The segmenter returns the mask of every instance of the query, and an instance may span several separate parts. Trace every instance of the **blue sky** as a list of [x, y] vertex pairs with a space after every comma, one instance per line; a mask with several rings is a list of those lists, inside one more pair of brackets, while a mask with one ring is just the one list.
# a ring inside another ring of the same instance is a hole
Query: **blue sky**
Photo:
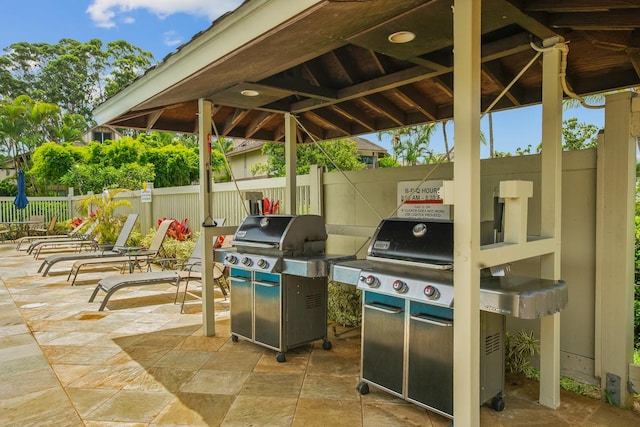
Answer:
[[[64, 37], [84, 42], [94, 38], [102, 39], [104, 43], [121, 39], [152, 53], [157, 63], [180, 45], [189, 41], [193, 35], [206, 28], [220, 15], [237, 7], [243, 0], [21, 0], [2, 0], [2, 13], [0, 17], [0, 48], [4, 49], [13, 43], [24, 41], [29, 43], [44, 42], [54, 44]], [[541, 139], [541, 110], [539, 106], [493, 113], [495, 150], [515, 153], [516, 147], [537, 146]], [[575, 117], [581, 122], [604, 127], [604, 109], [592, 110], [577, 108], [564, 112], [564, 119]], [[432, 139], [432, 146], [438, 153], [443, 151], [442, 133], [440, 129]], [[481, 124], [482, 130], [488, 138], [488, 121], [485, 117]], [[488, 146], [481, 148], [482, 157], [488, 156]], [[376, 135], [366, 136], [374, 142], [379, 143]], [[452, 124], [447, 128], [449, 137], [453, 135]], [[380, 143], [389, 150], [387, 141]]]

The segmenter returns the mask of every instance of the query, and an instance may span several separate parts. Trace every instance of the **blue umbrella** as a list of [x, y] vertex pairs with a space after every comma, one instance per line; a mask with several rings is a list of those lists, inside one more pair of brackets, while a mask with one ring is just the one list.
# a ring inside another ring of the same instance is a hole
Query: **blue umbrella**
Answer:
[[20, 169], [18, 170], [17, 185], [17, 190], [18, 188], [17, 194], [14, 200], [14, 204], [17, 209], [23, 209], [28, 205], [28, 200], [26, 195], [24, 170]]

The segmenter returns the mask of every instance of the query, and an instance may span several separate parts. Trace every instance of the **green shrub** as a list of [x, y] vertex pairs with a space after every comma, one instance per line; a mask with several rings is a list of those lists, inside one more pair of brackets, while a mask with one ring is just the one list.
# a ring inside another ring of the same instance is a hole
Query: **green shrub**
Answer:
[[328, 286], [328, 319], [331, 321], [343, 326], [351, 326], [353, 327], [360, 326], [362, 313], [361, 291], [354, 286], [336, 282], [330, 282]]
[[530, 362], [531, 358], [539, 351], [539, 342], [534, 336], [533, 331], [529, 332], [521, 330], [513, 337], [508, 331], [506, 334], [506, 348], [505, 361], [506, 369], [511, 373], [521, 373], [528, 377], [535, 377], [535, 370]]

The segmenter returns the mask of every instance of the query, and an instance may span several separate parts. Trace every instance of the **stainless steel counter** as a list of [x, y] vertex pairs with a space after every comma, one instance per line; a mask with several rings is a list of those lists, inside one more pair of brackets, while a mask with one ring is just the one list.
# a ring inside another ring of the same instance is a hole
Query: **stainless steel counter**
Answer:
[[[568, 286], [563, 280], [556, 281], [532, 277], [508, 275], [501, 277], [489, 277], [481, 279], [480, 288], [480, 310], [492, 312], [524, 319], [533, 319], [554, 314], [565, 308], [568, 302]], [[330, 280], [356, 286], [360, 281], [361, 272], [375, 270], [377, 263], [367, 260], [355, 260], [331, 264]], [[453, 284], [453, 272], [451, 272], [451, 281]], [[437, 274], [442, 277], [443, 272]]]

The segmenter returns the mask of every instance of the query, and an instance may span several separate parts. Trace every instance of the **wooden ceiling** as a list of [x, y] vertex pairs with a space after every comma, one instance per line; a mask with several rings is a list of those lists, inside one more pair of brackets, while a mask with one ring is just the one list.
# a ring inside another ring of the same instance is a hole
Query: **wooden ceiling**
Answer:
[[[119, 127], [187, 133], [197, 132], [197, 98], [206, 98], [214, 103], [212, 115], [218, 133], [226, 137], [273, 141], [284, 140], [284, 112], [293, 113], [305, 129], [298, 132], [298, 141], [324, 140], [449, 119], [453, 113], [453, 0], [327, 0], [265, 33], [228, 55], [213, 57], [195, 73], [168, 87], [159, 87], [158, 92], [108, 119], [107, 124]], [[567, 83], [574, 92], [583, 95], [640, 86], [640, 0], [482, 0], [481, 90], [483, 112], [537, 54], [530, 43], [540, 46], [544, 39], [558, 35], [568, 42]], [[507, 91], [492, 111], [521, 107], [541, 102], [542, 60], [541, 56]], [[224, 25], [234, 11], [213, 23], [211, 28], [198, 35], [131, 85], [146, 85], [144, 77], [162, 74], [177, 54], [208, 32]], [[413, 41], [403, 44], [390, 43], [387, 36], [398, 31], [411, 31], [417, 36]], [[259, 94], [251, 97], [240, 94], [248, 89]]]

